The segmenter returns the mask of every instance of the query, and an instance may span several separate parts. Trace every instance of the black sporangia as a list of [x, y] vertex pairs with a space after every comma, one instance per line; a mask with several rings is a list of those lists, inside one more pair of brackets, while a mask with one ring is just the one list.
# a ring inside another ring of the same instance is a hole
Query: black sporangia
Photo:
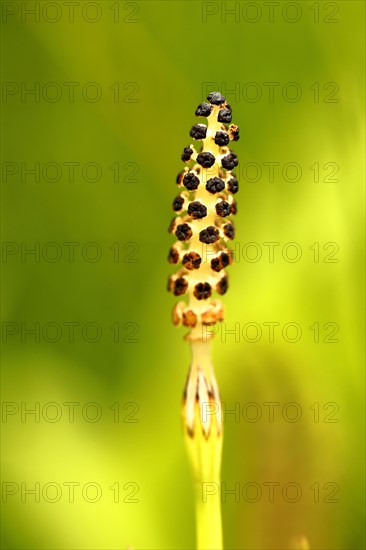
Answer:
[[239, 127], [231, 123], [232, 112], [223, 95], [218, 92], [211, 92], [206, 101], [199, 104], [195, 112], [196, 117], [207, 117], [207, 123], [196, 123], [190, 128], [190, 137], [198, 143], [198, 149], [192, 144], [185, 146], [181, 157], [186, 166], [178, 175], [176, 180], [181, 192], [173, 201], [173, 209], [176, 213], [176, 217], [171, 224], [170, 230], [178, 240], [170, 249], [168, 259], [170, 263], [180, 265], [178, 272], [170, 277], [169, 288], [175, 296], [188, 295], [188, 303], [180, 302], [174, 307], [173, 320], [176, 325], [183, 324], [191, 329], [190, 340], [200, 340], [199, 327], [203, 325], [211, 325], [223, 319], [223, 310], [220, 300], [211, 298], [213, 293], [224, 294], [228, 288], [228, 279], [225, 269], [232, 263], [233, 255], [227, 243], [234, 238], [235, 232], [231, 217], [238, 211], [233, 195], [237, 193], [239, 186], [237, 178], [232, 171], [238, 164], [237, 156], [229, 147], [229, 143], [239, 140]]

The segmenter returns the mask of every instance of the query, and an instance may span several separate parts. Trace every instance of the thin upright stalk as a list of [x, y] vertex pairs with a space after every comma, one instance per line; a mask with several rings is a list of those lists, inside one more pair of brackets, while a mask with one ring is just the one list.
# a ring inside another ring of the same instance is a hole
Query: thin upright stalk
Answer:
[[219, 550], [223, 549], [220, 497], [220, 476], [223, 434], [222, 430], [221, 405], [217, 386], [210, 357], [210, 342], [192, 342], [192, 360], [184, 395], [183, 406], [183, 416], [185, 427], [185, 437], [194, 476], [194, 485], [196, 509], [196, 526], [197, 546], [198, 550]]
[[184, 148], [181, 158], [186, 167], [178, 174], [176, 181], [179, 192], [172, 204], [175, 214], [168, 230], [176, 235], [178, 241], [171, 247], [168, 259], [170, 263], [180, 265], [178, 271], [169, 278], [168, 288], [176, 296], [185, 296], [189, 300], [177, 302], [173, 310], [173, 323], [178, 326], [182, 324], [191, 330], [186, 338], [191, 344], [192, 358], [184, 394], [183, 407], [183, 418], [185, 429], [185, 437], [194, 475], [197, 524], [197, 550], [219, 550], [223, 547], [220, 502], [220, 476], [222, 445], [222, 429], [221, 404], [210, 356], [210, 332], [206, 329], [224, 320], [223, 303], [212, 294], [224, 295], [228, 288], [228, 277], [224, 269], [233, 262], [233, 253], [228, 244], [235, 236], [235, 228], [231, 217], [236, 214], [237, 206], [234, 197], [238, 190], [239, 184], [233, 171], [238, 164], [237, 155], [229, 148], [229, 143], [239, 141], [239, 127], [231, 123], [232, 115], [230, 107], [220, 92], [212, 92], [196, 109], [195, 116], [207, 118], [207, 124], [195, 124], [189, 132], [192, 139], [201, 143], [200, 150], [192, 144]]

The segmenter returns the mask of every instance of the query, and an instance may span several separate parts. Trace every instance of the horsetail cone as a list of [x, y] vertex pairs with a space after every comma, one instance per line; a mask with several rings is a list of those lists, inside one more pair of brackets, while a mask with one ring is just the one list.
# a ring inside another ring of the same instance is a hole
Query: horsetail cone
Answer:
[[220, 476], [222, 441], [222, 421], [220, 397], [210, 355], [210, 340], [214, 334], [206, 328], [224, 320], [223, 305], [218, 297], [226, 293], [228, 286], [228, 277], [225, 269], [233, 262], [233, 253], [227, 244], [236, 236], [232, 218], [238, 209], [234, 197], [238, 190], [238, 181], [233, 171], [238, 163], [236, 155], [228, 146], [230, 142], [239, 140], [239, 127], [231, 123], [231, 109], [226, 100], [219, 92], [213, 92], [196, 109], [196, 117], [207, 117], [207, 124], [199, 123], [191, 127], [190, 135], [193, 140], [203, 142], [199, 149], [192, 144], [185, 147], [181, 157], [186, 166], [177, 176], [178, 194], [173, 201], [173, 209], [176, 214], [169, 229], [178, 239], [171, 248], [168, 257], [170, 263], [179, 265], [178, 271], [169, 278], [168, 289], [176, 296], [186, 297], [186, 301], [178, 301], [173, 310], [173, 321], [176, 326], [182, 325], [190, 329], [185, 338], [191, 343], [192, 358], [184, 392], [182, 413], [187, 445], [195, 477], [197, 520], [197, 548], [220, 550], [222, 544], [221, 516], [219, 496], [213, 497], [204, 504], [202, 500], [202, 484], [206, 482], [219, 483]]
[[222, 95], [215, 91], [207, 97], [208, 103], [201, 103], [197, 108], [195, 113], [197, 117], [207, 117], [207, 125], [202, 123], [195, 124], [189, 133], [193, 140], [203, 142], [200, 151], [192, 144], [183, 149], [182, 159], [186, 166], [178, 175], [177, 182], [179, 193], [173, 201], [173, 210], [177, 213], [170, 226], [170, 230], [178, 240], [170, 249], [169, 262], [181, 266], [175, 274], [170, 277], [168, 286], [175, 296], [188, 296], [188, 303], [181, 301], [176, 304], [173, 311], [173, 321], [176, 326], [182, 324], [191, 329], [186, 338], [192, 342], [207, 339], [209, 332], [203, 328], [223, 320], [224, 314], [221, 300], [213, 296], [225, 294], [228, 288], [228, 277], [224, 269], [232, 263], [233, 257], [232, 252], [227, 245], [236, 235], [232, 218], [238, 209], [234, 197], [238, 189], [238, 182], [232, 170], [239, 164], [236, 155], [228, 146], [229, 142], [239, 140], [239, 127], [231, 123], [231, 109]]

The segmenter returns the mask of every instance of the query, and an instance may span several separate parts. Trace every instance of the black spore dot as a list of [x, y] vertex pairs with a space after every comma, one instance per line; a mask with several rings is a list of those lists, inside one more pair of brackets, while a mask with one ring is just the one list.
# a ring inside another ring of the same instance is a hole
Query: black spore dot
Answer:
[[211, 295], [211, 286], [209, 283], [205, 282], [206, 283], [197, 283], [194, 288], [194, 296], [199, 300], [206, 299], [210, 297]]
[[195, 115], [198, 116], [208, 117], [209, 116], [211, 112], [213, 107], [211, 104], [204, 102], [203, 101], [197, 108], [195, 112]]
[[219, 232], [217, 228], [213, 226], [208, 226], [208, 227], [202, 230], [199, 234], [199, 238], [200, 242], [207, 244], [211, 244], [219, 240]]
[[185, 241], [192, 237], [192, 231], [189, 225], [185, 223], [183, 224], [179, 224], [176, 229], [175, 234], [179, 241]]
[[231, 214], [235, 215], [237, 212], [237, 203], [234, 199], [233, 202], [231, 204]]
[[229, 135], [226, 131], [222, 131], [220, 130], [216, 132], [214, 141], [216, 142], [214, 143], [220, 146], [225, 146], [229, 143], [230, 139]]
[[197, 124], [192, 127], [190, 131], [190, 136], [195, 139], [198, 140], [204, 139], [206, 138], [207, 128], [205, 125], [201, 124]]
[[201, 152], [203, 153], [199, 153], [197, 157], [197, 161], [202, 167], [207, 168], [212, 167], [215, 162], [215, 158], [213, 154], [209, 152]]
[[231, 214], [231, 205], [226, 201], [221, 201], [215, 205], [216, 212], [218, 216], [225, 217]]
[[192, 191], [197, 189], [200, 182], [199, 178], [193, 172], [189, 172], [187, 173], [186, 173], [183, 179], [183, 183], [184, 185], [187, 189]]
[[188, 287], [188, 282], [184, 277], [180, 277], [176, 279], [174, 283], [174, 288], [173, 292], [176, 297], [185, 293]]
[[193, 152], [193, 150], [188, 146], [186, 147], [185, 147], [181, 156], [182, 161], [187, 162], [189, 161]]
[[182, 169], [184, 170], [181, 170], [178, 174], [176, 178], [176, 183], [179, 184], [181, 183], [185, 173], [186, 173], [186, 169]]
[[225, 183], [221, 178], [217, 177], [213, 177], [208, 180], [206, 184], [206, 190], [213, 194], [220, 192], [225, 188]]
[[223, 267], [227, 267], [229, 265], [230, 261], [229, 253], [228, 255], [226, 252], [222, 252], [220, 257], [221, 259], [222, 265]]
[[227, 155], [223, 157], [222, 156], [221, 162], [222, 166], [227, 170], [231, 170], [237, 166], [238, 165], [238, 161], [237, 157], [235, 153], [232, 152]]
[[219, 111], [217, 120], [220, 122], [225, 123], [230, 123], [232, 119], [232, 113], [230, 109], [224, 108]]
[[228, 182], [228, 189], [232, 194], [236, 194], [238, 192], [239, 188], [238, 180], [237, 180], [235, 176], [232, 176]]
[[192, 252], [186, 253], [183, 257], [182, 262], [185, 267], [189, 270], [198, 269], [200, 266], [201, 262], [201, 258], [199, 254], [193, 251]]
[[226, 274], [217, 284], [216, 287], [216, 291], [221, 295], [225, 294], [227, 292], [228, 288], [228, 278]]
[[205, 205], [198, 201], [194, 201], [189, 204], [188, 209], [188, 214], [194, 219], [199, 219], [203, 218], [207, 216], [207, 209]]
[[182, 207], [184, 202], [184, 198], [180, 195], [179, 195], [174, 199], [173, 204], [173, 210], [176, 211], [180, 211]]
[[211, 92], [207, 97], [207, 99], [211, 104], [218, 105], [224, 104], [226, 100], [225, 98], [221, 93], [217, 92]]
[[229, 222], [230, 223], [225, 224], [224, 228], [223, 226], [224, 235], [229, 239], [234, 239], [235, 235], [235, 229], [233, 224]]
[[169, 263], [175, 264], [178, 262], [179, 258], [179, 253], [175, 247], [173, 245], [170, 249], [169, 253], [168, 258]]
[[171, 221], [170, 226], [169, 224], [168, 232], [173, 232], [175, 230], [177, 219], [177, 217], [174, 217]]
[[211, 267], [215, 272], [219, 272], [222, 268], [220, 260], [220, 257], [216, 257], [218, 258], [213, 258], [211, 261]]
[[211, 262], [211, 267], [213, 271], [218, 272], [229, 265], [230, 261], [229, 255], [227, 253], [223, 252], [218, 256], [212, 259]]
[[240, 131], [239, 127], [238, 126], [233, 124], [234, 125], [230, 125], [229, 130], [230, 139], [234, 141], [238, 141], [240, 137], [239, 133]]

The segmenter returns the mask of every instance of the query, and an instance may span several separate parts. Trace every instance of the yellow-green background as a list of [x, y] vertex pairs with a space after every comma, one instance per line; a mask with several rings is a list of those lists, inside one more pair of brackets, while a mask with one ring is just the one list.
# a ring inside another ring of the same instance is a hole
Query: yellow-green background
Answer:
[[[2, 504], [2, 547], [9, 549], [125, 549], [181, 549], [194, 547], [194, 516], [190, 474], [181, 435], [180, 401], [189, 361], [189, 347], [169, 321], [174, 298], [166, 292], [166, 276], [172, 271], [165, 258], [172, 239], [167, 232], [181, 151], [189, 142], [189, 129], [195, 121], [194, 110], [203, 99], [205, 82], [224, 83], [229, 90], [237, 83], [279, 81], [275, 101], [251, 102], [228, 97], [243, 135], [234, 148], [242, 162], [298, 162], [304, 171], [300, 182], [290, 183], [277, 176], [273, 184], [264, 176], [256, 184], [241, 180], [236, 224], [238, 244], [268, 242], [298, 242], [304, 254], [298, 263], [285, 262], [277, 252], [275, 261], [239, 262], [230, 268], [231, 288], [225, 299], [227, 329], [250, 322], [299, 322], [304, 332], [299, 343], [287, 343], [279, 334], [271, 344], [265, 332], [258, 343], [215, 338], [213, 356], [222, 396], [228, 408], [254, 401], [263, 408], [263, 417], [257, 424], [226, 417], [222, 479], [227, 483], [299, 482], [304, 496], [292, 505], [278, 495], [272, 504], [265, 495], [258, 503], [234, 502], [232, 496], [223, 507], [225, 548], [281, 549], [290, 547], [291, 537], [305, 533], [313, 549], [363, 549], [363, 380], [362, 376], [363, 298], [363, 245], [362, 241], [364, 122], [363, 90], [364, 4], [360, 1], [337, 1], [339, 23], [322, 22], [330, 8], [319, 2], [320, 22], [315, 24], [309, 2], [300, 2], [304, 14], [298, 23], [288, 23], [281, 15], [282, 1], [271, 24], [262, 2], [263, 17], [256, 24], [213, 16], [203, 23], [201, 2], [137, 1], [136, 23], [113, 22], [112, 2], [103, 1], [101, 20], [93, 24], [80, 19], [81, 2], [75, 13], [75, 23], [68, 23], [65, 5], [61, 21], [54, 24], [14, 15], [2, 24], [2, 81], [22, 83], [98, 82], [104, 91], [101, 101], [88, 104], [77, 91], [75, 103], [68, 102], [66, 93], [58, 103], [21, 101], [19, 94], [2, 101], [2, 162], [97, 162], [103, 167], [103, 178], [92, 184], [77, 176], [74, 183], [67, 181], [66, 172], [58, 183], [22, 181], [16, 176], [2, 182], [3, 214], [3, 241], [21, 243], [98, 242], [103, 248], [102, 260], [90, 264], [77, 253], [73, 264], [64, 255], [58, 263], [21, 261], [18, 254], [3, 262], [2, 322], [28, 323], [98, 322], [104, 331], [101, 341], [91, 345], [77, 336], [74, 343], [68, 343], [65, 332], [59, 343], [22, 343], [18, 333], [2, 345], [3, 401], [27, 403], [98, 402], [103, 410], [102, 421], [92, 424], [77, 415], [74, 423], [67, 422], [66, 409], [59, 423], [22, 421], [17, 414], [2, 424], [3, 483], [97, 482], [104, 492], [98, 504], [85, 503], [77, 490], [74, 504], [68, 502], [66, 491], [59, 503], [20, 501], [19, 493]], [[269, 423], [263, 402], [298, 403], [304, 415], [298, 423], [289, 423], [279, 414]], [[109, 487], [115, 482], [139, 484], [138, 503], [114, 503]], [[138, 423], [113, 423], [110, 404], [134, 402], [139, 405]], [[339, 244], [338, 263], [315, 263], [309, 245], [333, 242]], [[340, 166], [337, 183], [315, 182], [309, 165], [334, 161]], [[337, 322], [339, 343], [314, 343], [309, 325]], [[138, 343], [113, 343], [110, 324], [138, 323]], [[137, 263], [114, 262], [108, 246], [116, 242], [138, 244]], [[114, 182], [109, 166], [116, 162], [138, 164], [138, 183]], [[315, 102], [309, 86], [333, 81], [339, 85], [338, 103]], [[338, 483], [338, 503], [315, 503], [309, 484]], [[136, 103], [113, 102], [109, 85], [123, 84], [134, 81], [139, 87]], [[297, 103], [284, 102], [279, 91], [285, 82], [298, 82], [304, 97]], [[325, 423], [323, 406], [331, 401], [339, 406], [338, 423]], [[321, 418], [317, 424], [309, 407], [319, 402]], [[120, 2], [121, 19], [132, 9]]]

